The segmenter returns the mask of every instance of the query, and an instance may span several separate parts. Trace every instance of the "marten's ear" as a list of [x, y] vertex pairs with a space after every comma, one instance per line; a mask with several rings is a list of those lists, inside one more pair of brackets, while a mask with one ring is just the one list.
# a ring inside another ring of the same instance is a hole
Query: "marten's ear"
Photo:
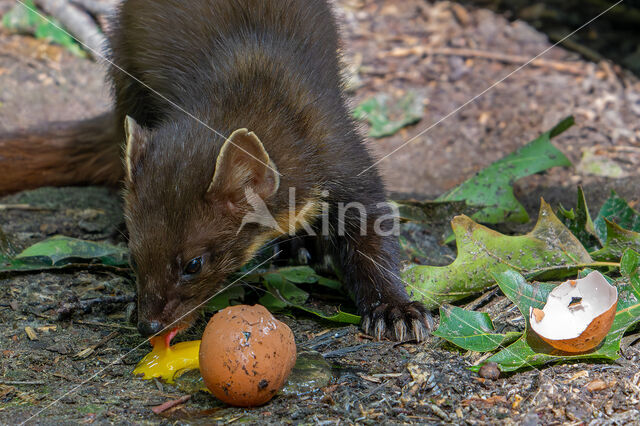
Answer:
[[214, 196], [222, 196], [232, 203], [238, 203], [245, 199], [246, 190], [249, 189], [262, 198], [266, 199], [275, 194], [279, 186], [279, 174], [260, 140], [254, 133], [244, 129], [238, 129], [232, 133], [223, 145], [217, 158], [213, 177], [207, 193]]
[[124, 127], [125, 127], [126, 144], [125, 157], [126, 178], [129, 182], [133, 182], [133, 179], [138, 170], [140, 161], [147, 144], [147, 137], [142, 127], [130, 116], [126, 116]]

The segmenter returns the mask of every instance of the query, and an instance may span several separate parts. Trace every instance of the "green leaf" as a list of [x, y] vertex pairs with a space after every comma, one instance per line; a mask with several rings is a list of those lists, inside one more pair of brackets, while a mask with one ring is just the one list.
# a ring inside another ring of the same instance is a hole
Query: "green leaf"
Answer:
[[640, 252], [640, 233], [624, 229], [618, 225], [612, 222], [607, 219], [603, 219], [606, 226], [606, 241], [602, 249], [599, 250], [592, 253], [592, 257], [597, 260], [604, 261], [616, 261], [621, 258], [626, 249], [633, 249]]
[[529, 314], [530, 308], [534, 308], [543, 309], [549, 294], [556, 285], [551, 283], [537, 282], [536, 285], [530, 285], [522, 275], [513, 270], [507, 270], [503, 272], [493, 274], [495, 279], [503, 293], [516, 305], [525, 319], [528, 327], [529, 323]]
[[318, 281], [317, 283], [322, 286], [335, 290], [341, 290], [342, 288], [342, 283], [339, 281], [320, 276], [318, 277]]
[[550, 143], [550, 138], [564, 131], [573, 124], [573, 117], [568, 117], [562, 121], [549, 131], [542, 134], [536, 139], [481, 171], [475, 176], [437, 198], [437, 201], [466, 201], [469, 205], [483, 208], [471, 217], [477, 222], [494, 224], [508, 221], [526, 223], [529, 219], [527, 212], [514, 196], [512, 184], [517, 180], [523, 177], [540, 172], [555, 166], [570, 166], [571, 162], [556, 148]]
[[[284, 268], [263, 274], [263, 281], [267, 291], [258, 302], [271, 311], [281, 311], [292, 308], [298, 309], [317, 316], [323, 319], [336, 322], [355, 324], [359, 324], [361, 320], [359, 316], [340, 311], [334, 314], [326, 314], [318, 310], [304, 305], [308, 298], [309, 294], [296, 286], [289, 278], [305, 282], [310, 282], [303, 277], [306, 267], [298, 267], [294, 268]], [[317, 279], [319, 285], [334, 285], [335, 281], [326, 279]], [[312, 269], [308, 268], [316, 276]]]
[[634, 293], [640, 297], [640, 254], [634, 250], [628, 249], [622, 257], [621, 262], [621, 274], [629, 278], [630, 284]]
[[286, 279], [284, 275], [278, 272], [270, 272], [263, 275], [264, 284], [268, 292], [259, 300], [259, 303], [271, 310], [278, 311], [293, 306], [297, 306], [301, 305], [307, 301], [309, 294], [299, 288], [293, 283]]
[[353, 110], [353, 116], [359, 120], [367, 120], [371, 125], [369, 136], [373, 138], [380, 138], [393, 135], [403, 127], [416, 123], [421, 120], [423, 109], [423, 100], [421, 96], [417, 96], [416, 93], [410, 92], [398, 100], [395, 105], [390, 105], [391, 101], [391, 97], [387, 94], [379, 94], [365, 101]]
[[579, 185], [578, 190], [578, 197], [576, 209], [566, 210], [560, 204], [558, 211], [558, 217], [580, 241], [589, 252], [594, 251], [599, 245], [596, 237], [595, 226], [591, 218], [587, 205], [583, 189]]
[[521, 333], [514, 332], [510, 332], [506, 334], [500, 334], [494, 333], [495, 329], [488, 314], [480, 312], [470, 311], [451, 305], [445, 305], [440, 308], [440, 323], [438, 328], [433, 334], [442, 338], [464, 349], [473, 351], [482, 352], [491, 351], [510, 343], [520, 337]]
[[[627, 282], [626, 278], [621, 278], [614, 283], [618, 288], [619, 297], [617, 311], [612, 328], [601, 345], [593, 352], [575, 355], [567, 355], [555, 350], [543, 342], [528, 329], [527, 333], [511, 345], [487, 359], [486, 362], [494, 362], [498, 363], [500, 370], [506, 372], [553, 362], [586, 359], [601, 359], [614, 360], [619, 357], [620, 343], [622, 337], [628, 328], [640, 321], [640, 295]], [[548, 284], [537, 283], [529, 284], [522, 276], [512, 271], [496, 275], [500, 287], [505, 293], [518, 307], [521, 313], [528, 319], [529, 306], [542, 308], [551, 289]], [[472, 369], [477, 371], [480, 367], [475, 365]]]
[[[609, 345], [603, 346], [596, 352], [592, 353], [568, 356], [556, 355], [535, 352], [528, 344], [526, 336], [523, 336], [511, 345], [487, 359], [485, 362], [496, 362], [500, 370], [504, 372], [514, 371], [522, 368], [533, 367], [553, 362], [559, 362], [572, 360], [589, 359], [603, 359], [614, 360], [618, 358], [617, 352], [614, 347]], [[480, 366], [473, 366], [471, 370], [477, 371]]]
[[610, 197], [606, 200], [594, 222], [596, 234], [603, 246], [607, 240], [607, 225], [605, 219], [615, 223], [622, 228], [640, 233], [640, 213], [631, 208], [625, 200], [612, 191]]
[[450, 265], [439, 267], [433, 266], [411, 265], [402, 272], [402, 276], [406, 283], [413, 299], [422, 301], [430, 309], [434, 309], [443, 303], [458, 300], [484, 290], [495, 282], [492, 274], [514, 269], [525, 275], [551, 271], [556, 277], [566, 276], [586, 264], [592, 263], [591, 257], [577, 239], [556, 217], [548, 204], [542, 200], [538, 222], [530, 233], [519, 236], [510, 236], [504, 235], [476, 223], [466, 216], [458, 216], [452, 222], [458, 250], [457, 258]]
[[298, 284], [316, 284], [336, 290], [340, 290], [342, 288], [342, 284], [338, 281], [323, 277], [317, 274], [314, 269], [308, 266], [293, 266], [289, 267], [285, 267], [277, 269], [277, 273], [290, 282]]
[[315, 272], [311, 267], [307, 266], [295, 266], [291, 267], [278, 268], [278, 274], [289, 281], [295, 283], [314, 283], [318, 281], [318, 277]]
[[627, 276], [631, 276], [636, 273], [640, 273], [638, 270], [640, 266], [640, 254], [631, 249], [627, 249], [623, 255], [620, 262], [620, 269], [622, 274]]
[[357, 315], [344, 312], [340, 311], [332, 315], [323, 313], [319, 310], [311, 308], [304, 306], [296, 306], [296, 308], [312, 314], [317, 316], [325, 320], [341, 323], [351, 324], [358, 325], [361, 321], [361, 317]]
[[209, 301], [206, 306], [206, 311], [211, 312], [216, 312], [229, 306], [239, 304], [244, 301], [245, 293], [244, 288], [240, 285], [234, 285], [225, 290], [221, 293], [216, 296]]
[[11, 248], [10, 240], [0, 238], [0, 246], [3, 241], [7, 244], [7, 248], [0, 247], [0, 272], [33, 271], [56, 269], [67, 267], [71, 265], [93, 264], [97, 262], [104, 265], [124, 268], [128, 267], [128, 249], [110, 244], [82, 240], [61, 236], [56, 236], [37, 243], [27, 248], [15, 257]]
[[54, 42], [64, 47], [76, 56], [83, 57], [87, 56], [78, 43], [66, 32], [62, 28], [61, 24], [56, 20], [50, 17], [44, 18], [44, 14], [38, 11], [32, 0], [25, 0], [24, 2], [16, 4], [13, 8], [4, 15], [2, 22], [4, 27], [17, 32], [33, 34], [36, 38]]
[[128, 266], [128, 249], [110, 244], [83, 240], [62, 236], [54, 236], [29, 247], [16, 256], [16, 259], [31, 263], [39, 263], [50, 266], [59, 266], [71, 263], [78, 263], [78, 259], [82, 263], [86, 263], [92, 260], [97, 260], [104, 264], [114, 266]]

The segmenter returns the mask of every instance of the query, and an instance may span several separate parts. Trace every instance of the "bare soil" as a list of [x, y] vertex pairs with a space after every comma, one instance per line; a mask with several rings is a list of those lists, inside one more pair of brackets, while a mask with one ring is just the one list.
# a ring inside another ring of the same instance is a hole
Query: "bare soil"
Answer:
[[[620, 359], [613, 363], [578, 363], [528, 370], [492, 380], [482, 379], [466, 368], [482, 359], [480, 354], [464, 353], [435, 337], [422, 344], [372, 341], [355, 327], [341, 327], [301, 315], [279, 317], [294, 330], [301, 357], [309, 363], [298, 371], [287, 391], [262, 407], [247, 409], [227, 407], [206, 393], [132, 377], [134, 364], [150, 349], [130, 322], [134, 303], [101, 303], [60, 320], [56, 312], [61, 305], [87, 299], [134, 298], [134, 280], [126, 271], [98, 267], [49, 272], [0, 275], [0, 423], [12, 424], [27, 420], [39, 424], [114, 423], [354, 423], [410, 423], [531, 424], [564, 423], [617, 424], [640, 423], [640, 347], [635, 336], [625, 339]], [[343, 24], [345, 61], [352, 75], [353, 105], [382, 91], [397, 97], [412, 91], [424, 95], [424, 118], [390, 138], [369, 141], [371, 150], [380, 158], [403, 146], [380, 163], [392, 197], [430, 198], [458, 184], [482, 168], [529, 141], [567, 115], [574, 114], [577, 125], [553, 141], [577, 167], [554, 170], [518, 181], [515, 189], [534, 219], [541, 195], [554, 205], [574, 206], [577, 184], [583, 185], [591, 206], [597, 209], [613, 188], [637, 207], [640, 200], [640, 80], [612, 62], [591, 63], [558, 46], [543, 56], [549, 62], [519, 67], [551, 45], [546, 37], [521, 21], [512, 22], [490, 11], [448, 2], [360, 0], [338, 0], [338, 12]], [[104, 67], [30, 37], [0, 32], [0, 131], [29, 127], [47, 121], [89, 117], [109, 107], [109, 92], [104, 82]], [[0, 199], [0, 226], [19, 249], [54, 234], [125, 243], [120, 201], [117, 191], [89, 188], [45, 188]], [[517, 323], [519, 314], [507, 300], [497, 294], [480, 307], [507, 324]], [[580, 163], [589, 149], [610, 169], [615, 165], [622, 171], [618, 179], [591, 174]], [[451, 247], [439, 247], [427, 234], [425, 241], [439, 263], [452, 258]], [[150, 408], [186, 394], [192, 398], [158, 416]], [[204, 320], [180, 339], [198, 338]], [[500, 60], [484, 58], [484, 51], [511, 55]], [[315, 295], [314, 304], [331, 305], [338, 302]], [[12, 2], [1, 0], [0, 11]], [[29, 337], [27, 326], [36, 334]]]

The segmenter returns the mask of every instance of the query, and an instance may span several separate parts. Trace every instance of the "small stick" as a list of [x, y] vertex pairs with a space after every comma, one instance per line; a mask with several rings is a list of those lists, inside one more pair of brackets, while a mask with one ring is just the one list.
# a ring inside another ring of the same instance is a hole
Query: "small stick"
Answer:
[[4, 380], [0, 379], [0, 384], [9, 385], [43, 385], [46, 383], [43, 381], [18, 381]]
[[157, 406], [151, 408], [151, 409], [155, 414], [159, 414], [178, 405], [182, 404], [188, 401], [191, 397], [191, 395], [186, 395], [182, 397], [177, 399], [171, 400]]
[[86, 325], [102, 327], [109, 328], [113, 328], [136, 331], [137, 329], [135, 327], [122, 325], [114, 323], [103, 323], [92, 321], [78, 320], [74, 320], [74, 322], [79, 324]]
[[75, 263], [58, 266], [44, 266], [31, 269], [10, 269], [0, 270], [0, 277], [7, 275], [13, 276], [14, 275], [26, 275], [41, 272], [48, 272], [53, 270], [57, 271], [80, 270], [103, 272], [104, 271], [111, 272], [120, 276], [131, 277], [133, 271], [129, 268], [121, 267], [103, 264]]
[[88, 347], [82, 350], [74, 355], [75, 358], [84, 359], [90, 356], [96, 349], [104, 344], [119, 334], [119, 331], [113, 331], [95, 344]]
[[530, 56], [504, 54], [504, 53], [484, 51], [464, 48], [430, 48], [422, 46], [416, 46], [409, 48], [395, 48], [390, 51], [379, 54], [379, 57], [389, 56], [398, 57], [402, 57], [414, 55], [431, 55], [458, 56], [494, 60], [501, 62], [516, 64], [524, 64], [530, 61], [529, 65], [540, 67], [545, 67], [574, 74], [584, 74], [584, 67], [582, 63], [540, 59], [531, 60]]
[[130, 295], [112, 296], [107, 296], [90, 299], [82, 300], [72, 303], [65, 303], [56, 311], [58, 315], [58, 319], [62, 319], [68, 317], [76, 311], [88, 312], [94, 305], [116, 303], [114, 304], [128, 303], [135, 300], [135, 294], [128, 294]]
[[36, 211], [51, 211], [55, 209], [50, 208], [34, 206], [27, 204], [0, 204], [0, 210], [13, 210]]

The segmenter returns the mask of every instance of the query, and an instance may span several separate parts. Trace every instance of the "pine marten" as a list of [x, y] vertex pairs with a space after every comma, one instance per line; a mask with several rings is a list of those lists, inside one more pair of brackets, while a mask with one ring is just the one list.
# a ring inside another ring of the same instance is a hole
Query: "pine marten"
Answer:
[[[423, 340], [431, 328], [430, 316], [421, 303], [410, 300], [399, 276], [399, 245], [396, 236], [389, 233], [393, 221], [385, 204], [385, 188], [347, 108], [341, 81], [337, 25], [328, 0], [124, 0], [110, 29], [109, 72], [115, 99], [115, 111], [88, 121], [47, 125], [40, 131], [0, 136], [0, 194], [46, 185], [100, 184], [124, 186], [125, 214], [132, 264], [137, 276], [138, 328], [143, 337], [186, 328], [196, 314], [187, 314], [221, 287], [226, 276], [246, 263], [265, 242], [293, 230], [308, 231], [307, 221], [318, 234], [317, 242], [341, 270], [341, 278], [363, 316], [362, 329], [378, 338]], [[272, 224], [245, 218], [255, 210], [258, 202], [271, 214]]]

